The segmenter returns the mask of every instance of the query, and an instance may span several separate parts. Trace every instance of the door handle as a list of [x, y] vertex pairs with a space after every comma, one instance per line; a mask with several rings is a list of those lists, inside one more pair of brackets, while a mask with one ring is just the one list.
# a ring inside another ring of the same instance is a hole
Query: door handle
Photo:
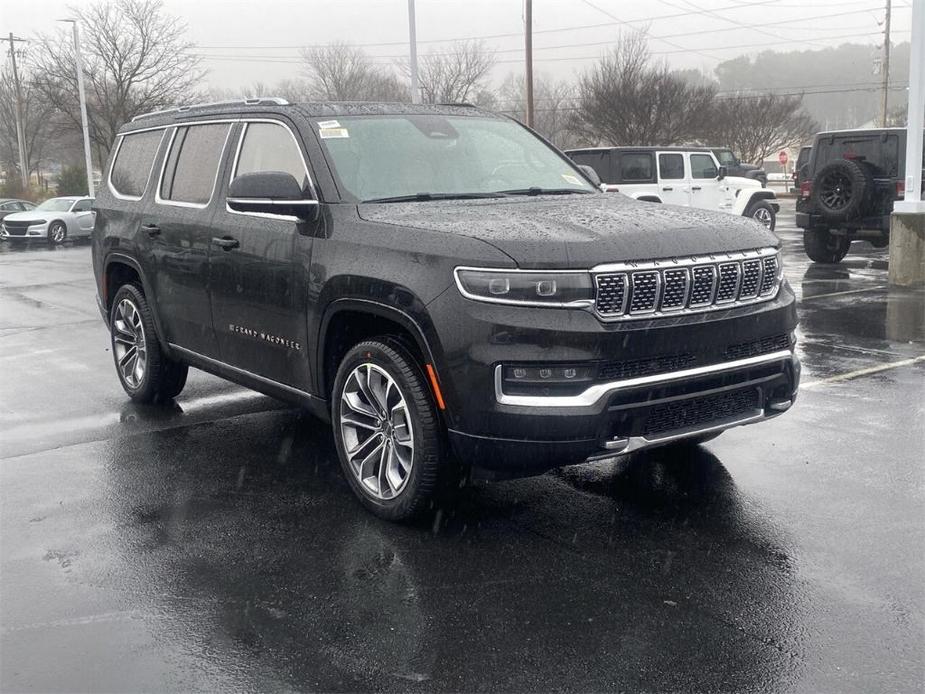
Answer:
[[159, 226], [155, 224], [145, 224], [141, 227], [149, 237], [153, 237], [157, 236], [162, 232]]
[[698, 191], [702, 189], [700, 186], [695, 186], [691, 188], [694, 191]]
[[662, 190], [665, 191], [673, 191], [673, 188], [671, 187], [663, 187]]
[[227, 237], [219, 238], [221, 237], [212, 237], [212, 243], [222, 248], [223, 250], [228, 251], [239, 247], [239, 241], [235, 239]]

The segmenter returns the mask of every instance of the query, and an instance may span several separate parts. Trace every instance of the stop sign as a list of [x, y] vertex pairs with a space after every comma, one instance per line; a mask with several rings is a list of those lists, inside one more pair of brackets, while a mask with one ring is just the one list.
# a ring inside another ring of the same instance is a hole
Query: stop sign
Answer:
[[779, 153], [778, 158], [781, 165], [786, 165], [788, 161], [788, 155], [786, 151], [782, 149]]

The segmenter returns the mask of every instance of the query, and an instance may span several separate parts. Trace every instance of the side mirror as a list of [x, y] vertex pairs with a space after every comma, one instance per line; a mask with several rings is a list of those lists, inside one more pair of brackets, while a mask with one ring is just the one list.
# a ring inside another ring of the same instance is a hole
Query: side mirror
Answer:
[[724, 166], [720, 166], [718, 171], [717, 180], [723, 180], [727, 175], [727, 168]]
[[600, 188], [602, 184], [602, 182], [598, 174], [591, 166], [587, 165], [577, 164], [578, 167], [593, 184], [595, 187]]
[[302, 219], [310, 219], [317, 213], [318, 201], [310, 198], [306, 198], [299, 184], [291, 174], [277, 171], [267, 171], [244, 174], [236, 177], [231, 183], [226, 200], [229, 209], [240, 212], [264, 213], [293, 216]]

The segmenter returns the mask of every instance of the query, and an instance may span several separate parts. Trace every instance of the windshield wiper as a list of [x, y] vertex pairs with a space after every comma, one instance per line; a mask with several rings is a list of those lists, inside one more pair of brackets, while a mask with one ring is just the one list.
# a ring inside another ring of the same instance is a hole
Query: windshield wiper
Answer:
[[561, 188], [552, 188], [530, 187], [529, 188], [506, 190], [496, 192], [505, 195], [527, 195], [531, 196], [546, 195], [581, 194], [590, 194], [592, 191]]
[[363, 200], [362, 203], [382, 203], [405, 202], [440, 200], [465, 199], [475, 199], [503, 197], [503, 193], [498, 192], [484, 193], [437, 193], [422, 192], [414, 194], [379, 198]]

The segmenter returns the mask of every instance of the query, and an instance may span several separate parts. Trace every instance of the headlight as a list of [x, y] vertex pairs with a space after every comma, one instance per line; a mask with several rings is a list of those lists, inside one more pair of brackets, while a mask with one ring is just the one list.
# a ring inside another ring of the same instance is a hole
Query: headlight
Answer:
[[551, 307], [581, 307], [593, 305], [594, 296], [593, 282], [590, 273], [582, 271], [528, 271], [501, 269], [455, 268], [456, 283], [462, 295], [472, 300], [503, 304]]

